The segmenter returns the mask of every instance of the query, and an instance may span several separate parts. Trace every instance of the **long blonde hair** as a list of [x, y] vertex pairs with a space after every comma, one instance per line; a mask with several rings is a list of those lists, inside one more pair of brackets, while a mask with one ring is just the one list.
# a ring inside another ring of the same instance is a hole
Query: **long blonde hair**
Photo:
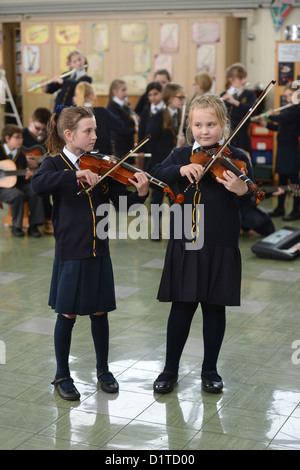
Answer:
[[93, 105], [95, 100], [95, 96], [93, 88], [88, 82], [82, 82], [78, 83], [75, 89], [74, 96], [74, 102], [75, 102], [77, 106], [82, 106], [87, 102]]
[[188, 143], [191, 144], [193, 140], [193, 137], [190, 125], [192, 121], [193, 112], [198, 109], [208, 108], [212, 107], [215, 111], [217, 117], [222, 127], [224, 127], [223, 134], [223, 138], [227, 139], [230, 133], [230, 125], [226, 106], [224, 102], [218, 95], [214, 94], [205, 94], [195, 98], [190, 105], [189, 110], [187, 122], [186, 138]]

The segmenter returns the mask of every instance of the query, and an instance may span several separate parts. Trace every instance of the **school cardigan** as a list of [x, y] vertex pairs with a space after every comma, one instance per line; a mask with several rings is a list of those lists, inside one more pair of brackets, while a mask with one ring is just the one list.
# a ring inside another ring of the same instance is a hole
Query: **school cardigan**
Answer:
[[109, 245], [108, 238], [103, 239], [97, 238], [96, 228], [101, 219], [107, 218], [107, 212], [102, 216], [95, 215], [99, 204], [109, 204], [110, 200], [118, 209], [119, 196], [128, 196], [127, 207], [135, 203], [143, 203], [147, 196], [139, 197], [137, 192], [129, 191], [126, 186], [108, 177], [94, 187], [89, 196], [85, 194], [77, 195], [82, 187], [76, 180], [76, 169], [67, 157], [62, 153], [54, 157], [47, 156], [42, 163], [39, 170], [32, 179], [32, 185], [35, 192], [40, 196], [51, 192], [53, 200], [52, 218], [55, 241], [55, 257], [62, 259], [80, 259], [98, 256], [109, 255]]
[[[23, 128], [23, 139], [22, 148], [25, 152], [29, 152], [30, 154], [30, 150], [33, 150], [40, 151], [40, 155], [42, 155], [46, 153], [47, 149], [45, 144], [47, 137], [46, 133], [45, 132], [43, 133], [41, 138], [39, 138], [30, 131], [28, 127], [27, 128]], [[38, 155], [36, 154], [36, 156], [40, 156]]]
[[[228, 111], [228, 117], [231, 124], [231, 130], [233, 131], [247, 113], [256, 100], [256, 95], [254, 91], [249, 89], [245, 89], [239, 96], [234, 98], [240, 102], [240, 106], [235, 106], [227, 101], [224, 101]], [[231, 140], [232, 146], [245, 150], [251, 154], [252, 150], [250, 137], [249, 134], [249, 128], [250, 122], [248, 119], [243, 125], [240, 129]], [[223, 96], [225, 92], [220, 95]]]
[[97, 129], [96, 133], [97, 135], [97, 140], [95, 144], [94, 149], [98, 149], [101, 154], [109, 155], [113, 155], [112, 140], [112, 132], [119, 132], [123, 127], [123, 123], [120, 117], [110, 111], [104, 107], [93, 107], [93, 112], [95, 116]]
[[107, 106], [108, 110], [119, 117], [123, 124], [122, 128], [117, 131], [113, 130], [111, 134], [112, 140], [114, 142], [115, 150], [115, 155], [120, 158], [127, 154], [127, 153], [134, 148], [134, 144], [135, 126], [134, 122], [130, 114], [129, 109], [127, 106], [122, 107], [117, 103], [113, 101], [110, 101]]
[[152, 155], [147, 164], [146, 170], [151, 172], [153, 167], [158, 163], [162, 162], [169, 154], [174, 147], [176, 147], [176, 140], [177, 132], [170, 129], [162, 129], [163, 121], [163, 114], [165, 110], [160, 110], [149, 119], [146, 128], [146, 134], [150, 134], [151, 136], [148, 147], [147, 147]]
[[[242, 196], [238, 196], [234, 193], [226, 189], [222, 184], [217, 182], [212, 176], [210, 172], [206, 173], [197, 186], [190, 189], [186, 192], [184, 191], [190, 183], [187, 177], [181, 177], [180, 172], [181, 166], [191, 164], [190, 159], [192, 152], [192, 146], [184, 146], [174, 149], [171, 153], [162, 163], [156, 165], [151, 171], [151, 175], [163, 181], [173, 188], [175, 192], [184, 195], [184, 200], [182, 207], [184, 214], [181, 221], [187, 221], [192, 210], [188, 211], [187, 205], [190, 205], [189, 209], [194, 209], [196, 203], [204, 205], [204, 244], [234, 247], [238, 247], [238, 243], [240, 231], [240, 209], [255, 206], [256, 198], [251, 191]], [[247, 168], [249, 178], [253, 181], [253, 172], [246, 155], [242, 152], [229, 145], [228, 147], [232, 153], [233, 157], [238, 159], [244, 161]], [[171, 238], [173, 237], [174, 229], [171, 224]], [[176, 213], [174, 219], [176, 224]], [[190, 223], [192, 228], [192, 219]]]
[[275, 170], [280, 174], [290, 174], [297, 173], [300, 169], [300, 157], [298, 136], [300, 136], [300, 105], [294, 105], [284, 110], [279, 114], [274, 114], [269, 116], [270, 121], [267, 122], [267, 128], [274, 131], [278, 131], [277, 138], [277, 149]]

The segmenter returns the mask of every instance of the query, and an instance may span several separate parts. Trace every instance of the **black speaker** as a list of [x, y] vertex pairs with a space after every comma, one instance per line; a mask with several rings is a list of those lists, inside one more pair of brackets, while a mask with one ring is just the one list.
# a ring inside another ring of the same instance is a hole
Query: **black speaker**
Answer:
[[258, 256], [264, 258], [268, 258], [282, 260], [292, 260], [299, 256], [300, 252], [300, 229], [286, 226], [271, 234], [260, 241], [254, 244], [251, 248], [252, 252]]

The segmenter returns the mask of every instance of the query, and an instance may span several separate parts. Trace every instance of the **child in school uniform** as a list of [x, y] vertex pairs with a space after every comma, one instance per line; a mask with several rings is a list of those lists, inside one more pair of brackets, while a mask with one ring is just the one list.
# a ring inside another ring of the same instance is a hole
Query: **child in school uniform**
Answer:
[[51, 116], [51, 112], [48, 108], [44, 108], [36, 108], [30, 118], [28, 126], [23, 128], [23, 138], [22, 151], [26, 154], [29, 166], [35, 168], [40, 161], [42, 156], [46, 154], [47, 150], [45, 143], [46, 141], [47, 135], [46, 131], [48, 122]]
[[[165, 69], [158, 69], [155, 73], [153, 79], [154, 82], [159, 82], [162, 88], [163, 89], [168, 83], [172, 82], [170, 73]], [[148, 103], [148, 97], [147, 88], [144, 94], [143, 92], [143, 94], [138, 101], [138, 102], [135, 108], [135, 111], [138, 116], [142, 116], [141, 115], [145, 107], [147, 107]]]
[[86, 82], [81, 82], [76, 86], [73, 100], [76, 105], [83, 106], [92, 107], [95, 116], [97, 129], [97, 139], [95, 145], [95, 149], [98, 149], [101, 154], [108, 155], [112, 155], [113, 153], [111, 138], [112, 131], [118, 132], [123, 127], [123, 123], [119, 117], [104, 107], [100, 106], [94, 106], [96, 98], [92, 85]]
[[293, 93], [297, 93], [297, 89], [292, 87], [293, 83], [289, 83], [285, 88], [284, 93], [287, 104], [292, 105], [276, 115], [271, 109], [265, 114], [267, 121], [261, 118], [260, 124], [269, 129], [277, 132], [277, 148], [275, 168], [275, 172], [279, 174], [278, 186], [290, 184], [298, 189], [293, 195], [293, 206], [291, 212], [285, 215], [285, 202], [286, 192], [278, 196], [277, 205], [273, 211], [269, 212], [269, 216], [274, 217], [283, 216], [283, 220], [289, 221], [293, 220], [300, 219], [300, 204], [299, 187], [300, 181], [299, 177], [300, 165], [300, 156], [298, 135], [300, 135], [300, 105], [292, 102]]
[[[153, 115], [157, 114], [160, 111], [165, 108], [165, 104], [162, 98], [162, 87], [159, 82], [153, 81], [147, 85], [146, 92], [148, 102], [141, 113], [139, 122], [138, 141], [140, 141], [147, 136], [148, 132], [148, 128], [149, 122]], [[140, 169], [143, 169], [144, 165], [144, 153], [150, 153], [151, 149], [148, 141], [143, 147], [143, 152], [140, 152], [138, 159]]]
[[[151, 156], [145, 163], [145, 170], [151, 174], [153, 167], [158, 163], [163, 161], [177, 144], [178, 135], [182, 114], [182, 108], [186, 100], [185, 91], [183, 86], [174, 82], [170, 82], [163, 88], [162, 97], [165, 106], [160, 109], [157, 113], [152, 116], [147, 125], [146, 133], [151, 135], [147, 148]], [[153, 187], [151, 195], [151, 204], [160, 205], [164, 197], [164, 192]], [[159, 226], [154, 226], [151, 239], [154, 241], [160, 240], [161, 234], [160, 219]], [[183, 133], [179, 138], [180, 145], [185, 144], [185, 137]]]
[[[172, 391], [177, 381], [180, 358], [190, 330], [192, 319], [200, 302], [202, 310], [203, 324], [204, 354], [201, 373], [203, 390], [212, 393], [221, 393], [223, 386], [223, 381], [217, 370], [217, 361], [225, 330], [225, 305], [240, 305], [241, 269], [241, 259], [238, 245], [240, 230], [240, 207], [255, 204], [256, 198], [248, 189], [247, 184], [232, 172], [224, 168], [223, 177], [215, 180], [210, 172], [203, 174], [204, 168], [200, 163], [191, 163], [190, 157], [201, 149], [211, 155], [216, 151], [212, 149], [222, 144], [229, 134], [226, 106], [221, 98], [216, 95], [203, 95], [192, 102], [189, 110], [188, 121], [194, 144], [177, 148], [162, 162], [154, 167], [151, 174], [173, 187], [186, 197], [182, 205], [182, 221], [184, 221], [184, 233], [180, 239], [177, 223], [182, 223], [174, 216], [174, 223], [167, 249], [162, 277], [158, 293], [158, 301], [172, 303], [167, 329], [167, 346], [165, 367], [154, 383], [154, 391], [158, 393], [167, 393]], [[252, 173], [251, 167], [244, 153], [228, 145], [233, 157], [244, 161], [251, 179]], [[203, 233], [197, 231], [197, 221], [203, 219]], [[190, 183], [195, 185], [185, 192]], [[195, 238], [190, 238], [191, 230]]]
[[15, 164], [15, 168], [25, 174], [19, 175], [15, 186], [11, 187], [1, 187], [0, 181], [0, 201], [7, 203], [11, 206], [12, 220], [12, 227], [11, 232], [14, 237], [23, 237], [24, 233], [22, 229], [23, 213], [23, 209], [24, 201], [28, 201], [29, 211], [29, 226], [27, 234], [36, 238], [41, 236], [38, 226], [44, 224], [44, 211], [42, 199], [36, 195], [32, 189], [31, 180], [33, 174], [29, 167], [25, 154], [21, 150], [23, 139], [23, 133], [21, 128], [14, 124], [7, 124], [2, 131], [2, 137], [0, 145], [0, 160], [12, 160]]
[[[32, 181], [34, 191], [41, 196], [45, 192], [51, 192], [53, 200], [52, 217], [55, 241], [55, 255], [49, 299], [49, 304], [57, 314], [54, 339], [57, 368], [53, 384], [60, 396], [66, 400], [77, 400], [81, 397], [70, 375], [69, 360], [72, 329], [78, 315], [89, 315], [91, 320], [91, 329], [96, 355], [96, 371], [102, 390], [108, 393], [117, 393], [119, 388], [118, 383], [108, 368], [108, 356], [109, 336], [108, 313], [116, 308], [113, 277], [108, 240], [105, 236], [97, 237], [96, 227], [103, 217], [96, 214], [96, 209], [102, 204], [108, 204], [110, 200], [118, 207], [119, 196], [127, 196], [129, 206], [135, 203], [143, 203], [147, 197], [149, 182], [144, 173], [138, 173], [130, 182], [137, 188], [136, 192], [129, 191], [126, 186], [108, 177], [98, 184], [99, 176], [88, 169], [81, 170], [78, 164], [81, 155], [92, 150], [96, 141], [96, 121], [91, 107], [73, 107], [58, 109], [51, 117], [48, 129], [49, 133], [47, 144], [52, 156], [47, 156]], [[93, 187], [92, 191], [78, 196], [79, 190], [83, 187], [85, 182]]]
[[[247, 72], [243, 64], [239, 63], [234, 63], [226, 69], [226, 79], [225, 90], [227, 90], [220, 94], [225, 103], [228, 110], [228, 114], [231, 124], [231, 130], [233, 131], [252, 106], [256, 100], [256, 95], [254, 91], [250, 89], [247, 89]], [[251, 156], [252, 152], [251, 142], [249, 134], [249, 126], [250, 122], [246, 121], [239, 131], [235, 135], [232, 140], [232, 145], [247, 151]]]
[[[121, 131], [112, 131], [112, 140], [114, 144], [114, 154], [117, 158], [121, 158], [134, 148], [134, 138], [138, 131], [138, 126], [133, 117], [133, 115], [127, 100], [127, 85], [125, 81], [121, 79], [114, 79], [110, 85], [109, 98], [107, 109], [120, 118], [123, 124]], [[130, 156], [129, 163], [134, 163], [134, 158]]]
[[43, 92], [51, 94], [57, 93], [55, 98], [54, 109], [59, 105], [69, 106], [73, 104], [73, 98], [76, 85], [80, 82], [83, 81], [90, 83], [92, 83], [92, 78], [87, 75], [87, 62], [85, 57], [80, 50], [75, 49], [68, 54], [67, 59], [67, 64], [72, 72], [72, 74], [62, 78], [59, 76], [55, 76], [52, 82], [46, 86], [42, 87]]
[[[37, 168], [42, 161], [47, 152], [46, 144], [45, 144], [47, 137], [47, 125], [52, 113], [48, 108], [39, 107], [35, 109], [29, 120], [29, 126], [23, 128], [23, 139], [22, 150], [26, 156], [29, 168]], [[44, 209], [45, 223], [44, 232], [53, 235], [53, 229], [51, 220], [52, 206], [49, 194], [42, 197]]]
[[[168, 156], [171, 151], [177, 144], [177, 139], [182, 113], [182, 108], [186, 100], [185, 90], [182, 85], [170, 81], [164, 88], [162, 94], [162, 99], [165, 105], [155, 114], [153, 115], [146, 128], [146, 133], [151, 133], [151, 140], [148, 142], [151, 149], [152, 156], [149, 160], [148, 166], [146, 167], [149, 172], [154, 165], [164, 160]], [[181, 137], [181, 145], [186, 142], [183, 134]]]

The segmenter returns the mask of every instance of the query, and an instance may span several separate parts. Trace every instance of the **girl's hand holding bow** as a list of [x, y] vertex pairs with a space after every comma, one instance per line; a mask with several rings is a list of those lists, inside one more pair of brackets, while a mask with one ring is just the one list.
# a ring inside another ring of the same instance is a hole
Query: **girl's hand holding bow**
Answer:
[[190, 182], [192, 184], [198, 181], [201, 177], [203, 173], [204, 169], [202, 165], [200, 164], [194, 163], [190, 163], [192, 164], [185, 165], [180, 168], [180, 172], [181, 176], [186, 176]]
[[82, 182], [87, 183], [92, 187], [93, 187], [98, 183], [99, 177], [97, 174], [88, 169], [83, 169], [85, 170], [77, 170], [76, 173], [76, 179]]

